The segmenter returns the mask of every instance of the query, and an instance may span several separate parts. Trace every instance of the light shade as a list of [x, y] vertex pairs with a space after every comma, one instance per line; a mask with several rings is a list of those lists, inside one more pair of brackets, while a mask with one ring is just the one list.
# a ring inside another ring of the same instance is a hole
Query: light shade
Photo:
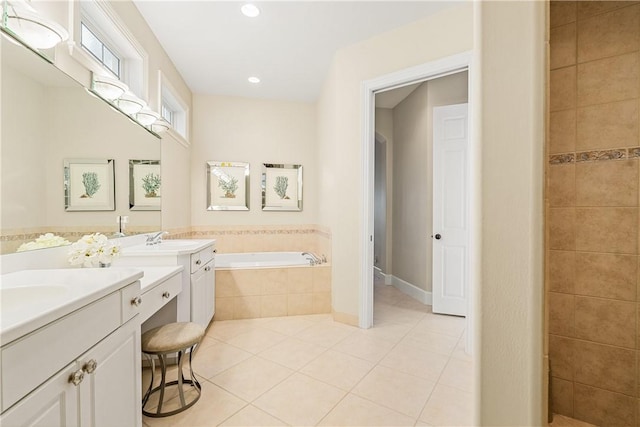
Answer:
[[146, 107], [139, 112], [135, 115], [137, 121], [144, 126], [149, 126], [155, 123], [160, 117], [160, 115]]
[[40, 49], [49, 49], [61, 42], [67, 40], [69, 36], [67, 31], [61, 26], [55, 22], [44, 18], [32, 10], [28, 10], [23, 7], [16, 7], [10, 2], [7, 7], [7, 12], [5, 24], [8, 29], [19, 37], [24, 42], [33, 48]]
[[253, 4], [247, 3], [249, 4], [246, 4], [241, 7], [241, 11], [245, 16], [253, 18], [253, 17], [257, 17], [260, 13], [260, 9], [258, 7]]
[[171, 128], [171, 124], [165, 119], [161, 117], [158, 120], [151, 125], [151, 128], [154, 132], [159, 133], [165, 132]]
[[146, 106], [146, 102], [142, 100], [130, 92], [126, 92], [115, 101], [116, 104], [120, 110], [129, 115], [134, 115], [140, 111]]
[[93, 74], [92, 81], [92, 89], [104, 98], [110, 101], [114, 101], [124, 95], [128, 90], [127, 85], [117, 79]]

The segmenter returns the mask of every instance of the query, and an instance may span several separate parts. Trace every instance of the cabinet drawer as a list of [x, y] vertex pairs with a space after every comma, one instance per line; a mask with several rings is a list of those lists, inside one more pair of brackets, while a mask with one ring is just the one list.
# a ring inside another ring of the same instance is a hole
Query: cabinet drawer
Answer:
[[215, 245], [206, 247], [198, 252], [191, 255], [191, 274], [197, 271], [214, 258], [215, 254]]
[[28, 335], [1, 349], [2, 371], [2, 407], [3, 411], [15, 403], [29, 392], [34, 389], [85, 351], [120, 326], [120, 315], [121, 297], [120, 292], [114, 292], [87, 306], [35, 331]]
[[140, 304], [136, 304], [136, 300], [141, 296], [140, 283], [141, 282], [137, 281], [132, 284], [121, 290], [121, 298], [122, 316], [121, 323], [124, 324], [133, 317], [140, 312]]
[[176, 274], [168, 279], [142, 294], [142, 302], [140, 306], [141, 322], [144, 322], [168, 302], [182, 291], [181, 274]]

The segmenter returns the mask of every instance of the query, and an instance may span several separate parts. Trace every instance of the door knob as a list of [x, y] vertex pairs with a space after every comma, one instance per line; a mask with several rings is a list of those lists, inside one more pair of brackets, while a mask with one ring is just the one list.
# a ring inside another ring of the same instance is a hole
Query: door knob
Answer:
[[436, 240], [440, 240], [442, 236], [439, 234], [437, 234], [434, 236]]

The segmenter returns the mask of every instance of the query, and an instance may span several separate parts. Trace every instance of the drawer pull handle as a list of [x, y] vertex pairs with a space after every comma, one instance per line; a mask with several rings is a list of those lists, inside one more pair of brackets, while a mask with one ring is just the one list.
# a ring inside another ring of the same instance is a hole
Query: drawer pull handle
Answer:
[[194, 263], [197, 265], [201, 265], [201, 260], [198, 260]]
[[93, 359], [90, 360], [90, 361], [86, 363], [83, 367], [83, 371], [87, 373], [87, 374], [91, 374], [96, 370], [97, 366], [97, 362]]
[[76, 386], [77, 386], [82, 382], [84, 378], [84, 374], [83, 370], [78, 370], [76, 371], [70, 375], [69, 382]]
[[217, 249], [213, 249], [213, 253], [216, 254], [217, 253]]
[[141, 297], [140, 296], [136, 296], [138, 297], [132, 298], [131, 303], [133, 305], [137, 307], [141, 305], [142, 301]]
[[165, 291], [162, 295], [162, 297], [167, 298], [167, 299], [170, 298], [171, 294], [167, 291]]
[[211, 270], [211, 267], [209, 266], [207, 266], [203, 269], [208, 272], [209, 271]]

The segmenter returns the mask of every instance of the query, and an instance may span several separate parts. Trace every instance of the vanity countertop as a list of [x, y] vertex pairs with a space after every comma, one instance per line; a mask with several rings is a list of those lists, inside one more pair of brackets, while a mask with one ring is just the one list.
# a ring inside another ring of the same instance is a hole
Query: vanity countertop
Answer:
[[141, 283], [141, 292], [143, 293], [159, 284], [160, 283], [175, 275], [180, 273], [185, 268], [182, 266], [171, 266], [149, 267], [145, 266], [140, 268], [144, 271], [144, 275], [140, 281]]
[[125, 268], [112, 267], [114, 268], [85, 268], [38, 270], [23, 270], [0, 276], [0, 342], [4, 345], [66, 315], [143, 277], [143, 269], [133, 267]]

